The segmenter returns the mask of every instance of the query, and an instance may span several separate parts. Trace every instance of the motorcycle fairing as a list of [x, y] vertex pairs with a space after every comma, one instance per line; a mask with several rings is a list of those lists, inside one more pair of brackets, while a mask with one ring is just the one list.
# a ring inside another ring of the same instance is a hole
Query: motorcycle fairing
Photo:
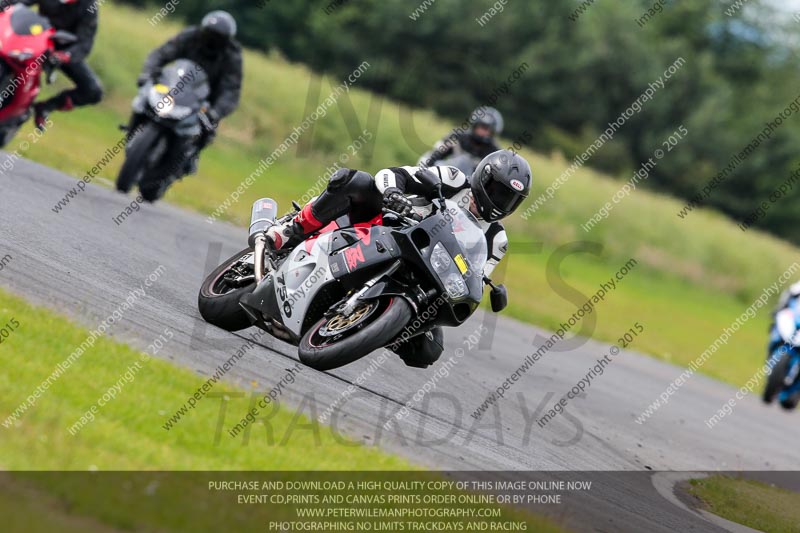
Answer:
[[10, 95], [1, 103], [0, 114], [0, 123], [20, 122], [27, 118], [29, 109], [39, 92], [40, 73], [45, 65], [40, 58], [53, 46], [51, 40], [55, 32], [46, 18], [22, 4], [16, 4], [0, 12], [0, 44], [5, 65], [2, 89]]
[[357, 226], [336, 231], [334, 237], [331, 242], [330, 259], [331, 270], [335, 279], [341, 279], [357, 271], [385, 263], [399, 256], [400, 252], [394, 240], [385, 228], [381, 226], [363, 227]]
[[315, 299], [326, 285], [332, 282], [340, 282], [344, 276], [348, 276], [347, 283], [364, 283], [366, 279], [351, 276], [353, 272], [366, 269], [385, 263], [399, 256], [399, 250], [394, 244], [386, 228], [363, 223], [356, 226], [333, 230], [310, 238], [293, 250], [279, 268], [275, 275], [275, 294], [280, 308], [281, 322], [295, 335], [300, 336], [309, 310]]
[[305, 246], [299, 246], [292, 251], [274, 274], [274, 289], [280, 312], [281, 321], [288, 330], [300, 337], [305, 317], [314, 298], [325, 285], [333, 280], [327, 252], [332, 234], [328, 233], [317, 237], [308, 252]]
[[38, 36], [45, 30], [51, 29], [52, 27], [49, 21], [46, 17], [42, 16], [30, 9], [14, 9], [11, 14], [10, 22], [10, 26], [16, 36]]

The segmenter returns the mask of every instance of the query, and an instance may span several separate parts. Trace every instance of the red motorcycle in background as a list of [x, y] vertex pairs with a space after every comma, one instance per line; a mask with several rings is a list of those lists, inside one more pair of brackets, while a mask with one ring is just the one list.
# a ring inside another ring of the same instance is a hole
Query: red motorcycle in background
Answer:
[[16, 4], [0, 12], [0, 147], [5, 146], [14, 136], [22, 124], [31, 116], [33, 104], [40, 91], [41, 75], [44, 74], [48, 83], [53, 83], [56, 65], [52, 53], [58, 45], [70, 44], [78, 40], [73, 33], [54, 29], [47, 18], [21, 4]]

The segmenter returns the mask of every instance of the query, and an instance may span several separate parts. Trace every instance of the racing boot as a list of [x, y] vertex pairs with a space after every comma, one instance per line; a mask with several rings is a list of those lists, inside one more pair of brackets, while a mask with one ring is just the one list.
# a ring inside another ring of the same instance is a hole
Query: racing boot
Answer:
[[199, 152], [194, 153], [189, 155], [186, 158], [183, 170], [183, 175], [194, 175], [198, 172], [199, 156]]
[[323, 227], [325, 223], [317, 219], [312, 212], [312, 205], [310, 202], [288, 223], [274, 225], [267, 230], [266, 235], [273, 245], [276, 250], [289, 246], [290, 247], [296, 246], [307, 236]]
[[33, 105], [34, 115], [34, 122], [36, 127], [40, 132], [44, 132], [48, 126], [48, 120], [50, 113], [55, 110], [64, 111], [71, 111], [74, 107], [71, 97], [67, 96], [60, 103], [58, 97], [42, 102], [37, 103]]
[[443, 332], [441, 327], [435, 327], [430, 331], [420, 335], [411, 338], [401, 343], [396, 343], [391, 346], [391, 350], [399, 356], [407, 366], [411, 367], [424, 369], [435, 363], [440, 358], [444, 348], [444, 339]]

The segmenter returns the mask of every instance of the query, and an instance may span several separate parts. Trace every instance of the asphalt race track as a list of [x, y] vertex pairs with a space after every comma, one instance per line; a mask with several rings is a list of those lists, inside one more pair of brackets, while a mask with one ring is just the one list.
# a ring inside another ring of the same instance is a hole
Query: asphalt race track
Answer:
[[[470, 415], [534, 350], [534, 337], [548, 333], [507, 318], [485, 323], [493, 335], [490, 345], [470, 350], [463, 339], [481, 326], [481, 314], [460, 330], [447, 330], [448, 347], [443, 360], [464, 348], [465, 353], [427, 396], [397, 426], [383, 430], [383, 425], [436, 372], [411, 369], [394, 357], [375, 370], [331, 416], [337, 429], [352, 438], [397, 453], [425, 466], [442, 470], [655, 471], [792, 470], [800, 466], [800, 424], [778, 408], [764, 408], [754, 393], [711, 430], [704, 423], [736, 390], [697, 374], [643, 425], [634, 420], [683, 371], [679, 368], [632, 352], [619, 354], [581, 398], [572, 401], [563, 414], [541, 429], [535, 421], [590, 370], [610, 347], [592, 340], [571, 351], [547, 353], [477, 423]], [[14, 258], [0, 273], [0, 286], [33, 302], [67, 314], [89, 328], [94, 328], [161, 264], [167, 269], [158, 281], [113, 330], [112, 337], [143, 350], [168, 325], [176, 334], [165, 351], [173, 362], [208, 377], [241, 346], [250, 330], [234, 335], [204, 324], [196, 308], [197, 291], [206, 272], [246, 245], [246, 230], [221, 222], [209, 224], [205, 217], [165, 204], [144, 207], [119, 226], [112, 221], [132, 199], [92, 184], [57, 215], [51, 208], [77, 180], [40, 165], [20, 159], [10, 173], [0, 175], [0, 252]], [[658, 494], [648, 474], [630, 477], [602, 474], [592, 477], [604, 488], [567, 497], [568, 507], [539, 509], [567, 519], [567, 526], [586, 531], [723, 531], [693, 513], [680, 509]], [[327, 374], [305, 368], [282, 396], [282, 401], [316, 419], [371, 365], [370, 358]], [[250, 351], [226, 377], [244, 388], [255, 382], [259, 391], [269, 391], [296, 362], [294, 347], [264, 335], [257, 350]], [[582, 480], [586, 475], [561, 472], [553, 475]], [[250, 438], [264, 438], [264, 430], [256, 424]], [[232, 208], [249, 213], [250, 206], [242, 202]], [[719, 334], [709, 331], [709, 343]], [[224, 426], [236, 422], [231, 414]], [[754, 367], [761, 354], [754, 354]]]

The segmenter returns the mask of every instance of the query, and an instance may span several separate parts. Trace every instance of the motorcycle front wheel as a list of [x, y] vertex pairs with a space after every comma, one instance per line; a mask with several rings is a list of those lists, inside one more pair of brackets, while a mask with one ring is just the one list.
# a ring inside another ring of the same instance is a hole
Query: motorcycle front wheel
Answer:
[[778, 361], [772, 368], [768, 377], [764, 392], [762, 398], [764, 402], [768, 404], [772, 403], [784, 387], [784, 381], [789, 370], [791, 357], [788, 353], [784, 353]]
[[338, 314], [322, 319], [311, 327], [302, 337], [299, 344], [299, 355], [301, 362], [312, 368], [322, 371], [337, 368], [351, 363], [388, 344], [397, 336], [410, 320], [412, 316], [412, 310], [409, 304], [402, 298], [394, 296], [386, 296], [360, 303], [349, 316]]
[[3, 148], [13, 140], [19, 129], [19, 126], [10, 126], [0, 127], [0, 148]]
[[126, 193], [130, 191], [142, 178], [147, 169], [151, 150], [158, 140], [160, 135], [159, 127], [155, 124], [149, 123], [142, 126], [140, 130], [131, 138], [128, 141], [126, 148], [126, 157], [118, 176], [116, 184], [117, 190]]
[[186, 163], [186, 147], [182, 144], [190, 141], [173, 136], [167, 146], [166, 150], [160, 159], [139, 182], [139, 189], [143, 199], [149, 202], [154, 202], [162, 198], [173, 183], [182, 177]]

